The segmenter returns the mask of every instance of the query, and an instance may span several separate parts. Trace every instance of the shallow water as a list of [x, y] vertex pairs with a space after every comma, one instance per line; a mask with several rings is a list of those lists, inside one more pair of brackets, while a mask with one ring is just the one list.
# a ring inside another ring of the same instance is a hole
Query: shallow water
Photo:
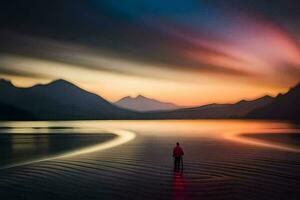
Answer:
[[0, 169], [6, 166], [12, 165], [28, 161], [33, 161], [44, 158], [50, 156], [58, 155], [62, 154], [66, 152], [71, 152], [75, 150], [94, 145], [110, 140], [112, 140], [115, 136], [109, 133], [97, 134], [84, 134], [72, 133], [72, 129], [69, 133], [59, 133], [59, 130], [50, 130], [53, 132], [41, 133], [33, 133], [29, 131], [22, 133], [0, 133], [0, 152], [3, 154], [0, 158]]
[[[22, 197], [33, 199], [84, 199], [203, 199], [280, 199], [288, 197], [292, 199], [298, 199], [300, 192], [296, 186], [300, 184], [300, 150], [293, 138], [300, 133], [299, 125], [278, 121], [220, 120], [163, 120], [159, 121], [76, 121], [54, 122], [1, 122], [0, 137], [10, 137], [9, 142], [2, 140], [0, 166], [6, 166], [0, 170], [0, 194], [11, 199]], [[173, 146], [178, 140], [185, 150], [184, 163], [184, 169], [182, 174], [173, 174], [171, 153]]]

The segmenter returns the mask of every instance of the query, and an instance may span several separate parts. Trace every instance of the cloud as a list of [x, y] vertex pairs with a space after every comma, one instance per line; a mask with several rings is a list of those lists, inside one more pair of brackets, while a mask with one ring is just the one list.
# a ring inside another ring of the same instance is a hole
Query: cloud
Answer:
[[41, 74], [31, 71], [23, 71], [16, 69], [12, 69], [5, 67], [1, 67], [1, 64], [0, 66], [0, 75], [16, 76], [30, 78], [43, 78], [50, 79], [54, 78], [49, 75]]
[[[22, 56], [34, 59], [64, 64], [84, 69], [130, 76], [157, 78], [171, 78], [180, 79], [180, 74], [205, 74], [218, 76], [239, 77], [251, 80], [264, 80], [267, 75], [272, 83], [272, 76], [278, 77], [283, 76], [295, 79], [294, 72], [300, 69], [300, 54], [298, 41], [293, 38], [295, 34], [290, 27], [298, 25], [294, 19], [291, 24], [289, 20], [298, 15], [293, 6], [298, 7], [299, 3], [293, 1], [288, 3], [280, 0], [276, 0], [270, 5], [257, 0], [251, 0], [251, 3], [242, 3], [236, 0], [230, 0], [225, 5], [220, 1], [161, 1], [149, 0], [117, 2], [107, 0], [99, 1], [84, 1], [74, 0], [71, 5], [60, 1], [53, 1], [49, 7], [38, 1], [29, 0], [16, 6], [16, 2], [5, 3], [0, 9], [1, 26], [0, 37], [0, 53], [15, 56]], [[283, 13], [282, 19], [278, 20], [278, 14]], [[30, 16], [21, 11], [26, 9]], [[293, 66], [291, 70], [282, 70], [282, 68], [290, 68]], [[291, 5], [292, 9], [290, 15], [288, 9]], [[277, 14], [279, 8], [284, 9]], [[3, 30], [12, 30], [12, 32], [7, 32]], [[22, 69], [23, 73], [27, 69]]]
[[[0, 53], [8, 55], [23, 56], [30, 58], [41, 59], [48, 61], [53, 61], [73, 65], [87, 69], [95, 70], [133, 76], [164, 78], [169, 78], [168, 73], [171, 69], [179, 72], [206, 73], [213, 73], [235, 75], [247, 75], [246, 73], [237, 69], [224, 68], [217, 65], [210, 65], [210, 63], [199, 63], [187, 57], [182, 53], [180, 48], [168, 51], [170, 57], [164, 57], [164, 60], [138, 59], [134, 59], [134, 57], [123, 55], [123, 56], [107, 50], [95, 47], [90, 47], [85, 45], [75, 44], [48, 39], [43, 39], [38, 37], [34, 37], [18, 35], [10, 32], [6, 33], [2, 33], [2, 39], [6, 38], [4, 43], [0, 48]], [[163, 72], [161, 73], [153, 73], [155, 72]], [[150, 72], [152, 76], [148, 76]], [[176, 56], [173, 54], [179, 54]], [[11, 61], [13, 63], [12, 58]]]

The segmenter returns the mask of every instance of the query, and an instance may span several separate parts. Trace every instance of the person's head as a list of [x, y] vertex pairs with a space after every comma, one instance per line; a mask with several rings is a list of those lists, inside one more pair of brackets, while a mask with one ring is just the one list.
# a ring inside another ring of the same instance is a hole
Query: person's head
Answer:
[[179, 146], [179, 142], [177, 142], [176, 145]]

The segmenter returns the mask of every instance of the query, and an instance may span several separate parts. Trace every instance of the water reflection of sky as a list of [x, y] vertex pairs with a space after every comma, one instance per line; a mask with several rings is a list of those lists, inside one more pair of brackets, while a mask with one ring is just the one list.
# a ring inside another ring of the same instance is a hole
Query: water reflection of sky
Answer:
[[30, 128], [18, 128], [14, 127], [9, 129], [1, 129], [0, 136], [0, 150], [3, 154], [0, 159], [1, 161], [1, 166], [10, 164], [17, 163], [29, 160], [38, 159], [50, 156], [59, 155], [75, 151], [75, 150], [80, 149], [105, 142], [114, 139], [115, 135], [101, 131], [95, 132], [91, 131], [82, 135], [81, 130], [66, 129]]
[[[286, 140], [282, 143], [275, 142], [271, 140], [263, 140], [253, 137], [245, 137], [244, 134], [294, 134], [299, 133], [299, 125], [291, 124], [287, 122], [271, 121], [230, 120], [164, 120], [160, 121], [88, 121], [32, 122], [0, 122], [0, 131], [1, 143], [0, 148], [3, 153], [1, 160], [4, 164], [17, 162], [29, 159], [39, 159], [44, 158], [49, 159], [49, 155], [58, 155], [61, 157], [76, 156], [81, 154], [90, 153], [113, 147], [134, 139], [135, 136], [134, 131], [139, 136], [173, 137], [180, 140], [186, 138], [196, 138], [220, 140], [229, 140], [246, 145], [253, 145], [287, 151], [300, 152], [300, 149], [287, 143]], [[104, 134], [110, 132], [116, 135]]]

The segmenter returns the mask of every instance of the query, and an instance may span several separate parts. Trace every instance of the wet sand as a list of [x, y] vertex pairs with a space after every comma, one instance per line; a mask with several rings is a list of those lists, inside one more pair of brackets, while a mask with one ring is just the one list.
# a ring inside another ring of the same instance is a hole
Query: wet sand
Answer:
[[[122, 144], [105, 149], [61, 158], [56, 158], [0, 170], [0, 196], [6, 199], [153, 199], [300, 199], [300, 155], [292, 144], [291, 150], [268, 146], [269, 139], [265, 146], [238, 140], [241, 134], [278, 132], [296, 132], [298, 127], [281, 122], [233, 121], [195, 121], [159, 121], [149, 122], [145, 121], [101, 122], [88, 123], [84, 122], [69, 122], [63, 125], [84, 128], [94, 126], [108, 128], [126, 129], [135, 133], [136, 137]], [[184, 163], [184, 169], [182, 174], [174, 174], [171, 153], [173, 146], [178, 140], [185, 150]], [[24, 126], [24, 124], [12, 124], [16, 126]], [[62, 125], [54, 123], [49, 126]]]

